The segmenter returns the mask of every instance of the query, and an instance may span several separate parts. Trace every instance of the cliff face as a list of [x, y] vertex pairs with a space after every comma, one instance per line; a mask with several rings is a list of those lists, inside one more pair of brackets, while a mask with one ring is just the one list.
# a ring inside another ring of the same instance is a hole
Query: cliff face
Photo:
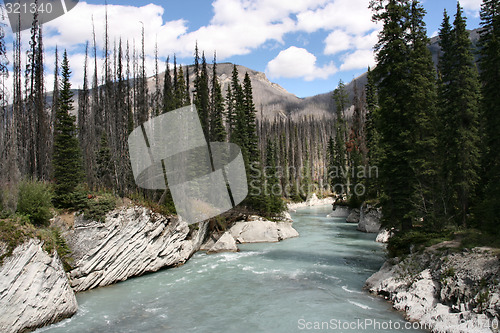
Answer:
[[162, 268], [175, 266], [183, 264], [199, 249], [207, 231], [208, 223], [200, 223], [198, 229], [191, 232], [187, 223], [178, 217], [166, 217], [155, 213], [145, 207], [133, 207], [120, 209], [109, 213], [104, 223], [87, 221], [81, 218], [76, 218], [74, 228], [64, 235], [73, 254], [75, 268], [69, 273], [72, 288], [77, 292], [111, 284], [149, 272], [155, 272]]
[[488, 249], [478, 249], [455, 253], [445, 249], [446, 245], [442, 248], [435, 246], [421, 254], [414, 254], [403, 260], [395, 263], [386, 262], [381, 269], [367, 280], [366, 287], [373, 293], [380, 295], [393, 302], [395, 309], [404, 311], [408, 319], [412, 321], [418, 321], [424, 324], [434, 332], [460, 333], [465, 332], [477, 333], [482, 332], [498, 332], [500, 317], [500, 259]]
[[26, 331], [50, 324], [71, 316], [76, 312], [78, 308], [75, 296], [71, 288], [61, 263], [57, 254], [49, 255], [42, 248], [40, 240], [31, 239], [16, 248], [11, 256], [5, 259], [3, 264], [0, 268], [0, 332], [15, 332]]

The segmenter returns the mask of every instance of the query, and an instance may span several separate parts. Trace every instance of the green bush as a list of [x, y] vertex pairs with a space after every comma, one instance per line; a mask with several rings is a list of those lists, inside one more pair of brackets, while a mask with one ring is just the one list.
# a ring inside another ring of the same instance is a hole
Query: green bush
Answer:
[[426, 232], [423, 230], [416, 228], [414, 230], [404, 233], [400, 232], [390, 238], [387, 248], [389, 257], [403, 257], [413, 252], [419, 251], [425, 248], [445, 241], [452, 240], [454, 237], [453, 232], [445, 230], [441, 232]]
[[95, 195], [88, 195], [83, 210], [84, 215], [87, 220], [90, 220], [103, 222], [107, 213], [112, 210], [116, 207], [116, 197], [112, 193], [106, 192], [102, 192]]
[[37, 181], [24, 181], [19, 184], [19, 188], [17, 208], [17, 214], [25, 215], [29, 218], [30, 222], [36, 226], [47, 226], [52, 215], [51, 211], [53, 194], [50, 186], [45, 183]]

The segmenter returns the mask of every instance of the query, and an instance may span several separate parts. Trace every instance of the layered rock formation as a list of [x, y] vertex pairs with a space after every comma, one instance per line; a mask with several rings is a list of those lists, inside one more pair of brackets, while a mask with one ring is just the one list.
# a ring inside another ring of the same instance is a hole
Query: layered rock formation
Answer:
[[299, 235], [297, 231], [292, 227], [292, 223], [287, 221], [272, 222], [256, 216], [249, 217], [249, 221], [243, 221], [237, 222], [230, 228], [229, 232], [237, 243], [249, 243], [272, 242], [278, 242], [289, 238], [298, 237]]
[[186, 222], [176, 216], [166, 217], [143, 207], [132, 207], [119, 209], [109, 213], [104, 223], [88, 221], [81, 218], [76, 218], [74, 229], [64, 235], [73, 253], [74, 259], [74, 268], [70, 273], [71, 286], [77, 292], [111, 284], [125, 280], [130, 277], [141, 275], [147, 272], [154, 272], [162, 268], [175, 266], [183, 264], [199, 249], [207, 231], [207, 223], [200, 223], [197, 230], [191, 230]]
[[41, 242], [36, 239], [32, 239], [15, 248], [11, 256], [5, 259], [0, 269], [0, 332], [18, 332], [27, 331], [53, 323], [73, 315], [78, 309], [76, 298], [70, 286], [57, 252], [50, 255], [43, 250]]
[[381, 226], [380, 222], [382, 215], [382, 209], [368, 204], [364, 204], [361, 208], [360, 212], [360, 216], [358, 225], [357, 230], [368, 233], [379, 233]]
[[[386, 262], [382, 268], [368, 279], [365, 287], [373, 293], [380, 295], [393, 302], [395, 309], [404, 311], [408, 319], [412, 321], [418, 321], [434, 332], [458, 333], [467, 332], [474, 333], [498, 331], [500, 316], [500, 263], [497, 256], [487, 249], [478, 249], [456, 253], [435, 246], [422, 254], [414, 254], [401, 261]], [[443, 253], [439, 251], [448, 251]]]

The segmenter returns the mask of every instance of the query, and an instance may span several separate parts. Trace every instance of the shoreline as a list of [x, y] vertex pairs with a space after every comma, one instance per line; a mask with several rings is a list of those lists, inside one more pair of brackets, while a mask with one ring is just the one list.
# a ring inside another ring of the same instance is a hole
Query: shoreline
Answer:
[[443, 333], [490, 333], [499, 332], [500, 312], [500, 264], [498, 256], [494, 249], [479, 248], [458, 251], [445, 242], [426, 249], [421, 253], [414, 253], [403, 259], [393, 258], [386, 261], [380, 269], [366, 280], [364, 289], [374, 295], [380, 296], [391, 303], [394, 310], [401, 311], [407, 320], [418, 323], [432, 332]]
[[331, 197], [327, 197], [322, 199], [320, 199], [315, 195], [317, 194], [312, 194], [311, 198], [310, 198], [306, 201], [301, 202], [297, 203], [287, 203], [287, 211], [290, 212], [290, 211], [295, 212], [297, 209], [316, 206], [333, 205], [334, 201], [335, 200]]

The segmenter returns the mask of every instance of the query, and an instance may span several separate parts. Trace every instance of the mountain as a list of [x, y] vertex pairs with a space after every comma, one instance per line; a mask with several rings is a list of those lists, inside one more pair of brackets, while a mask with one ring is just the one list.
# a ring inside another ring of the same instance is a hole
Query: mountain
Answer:
[[[258, 119], [273, 120], [277, 118], [290, 118], [295, 121], [299, 121], [305, 117], [312, 117], [318, 119], [333, 119], [336, 113], [335, 106], [333, 99], [333, 91], [305, 98], [300, 98], [285, 89], [279, 85], [270, 81], [264, 73], [237, 64], [240, 81], [243, 82], [244, 75], [247, 71], [252, 82], [254, 101], [256, 107]], [[224, 96], [231, 81], [233, 67], [233, 63], [221, 63], [217, 65], [217, 75], [222, 87]], [[353, 100], [356, 86], [359, 93], [364, 93], [364, 88], [367, 82], [367, 74], [366, 72], [361, 75], [346, 85], [346, 89], [351, 101]], [[429, 49], [432, 55], [434, 63], [437, 66], [441, 49], [439, 45], [439, 37], [437, 36], [430, 39]], [[470, 37], [474, 48], [478, 50], [479, 33], [479, 29], [470, 31]], [[189, 65], [191, 91], [194, 91], [194, 65]], [[148, 78], [148, 86], [149, 92], [155, 91], [155, 77], [153, 76]], [[160, 87], [163, 87], [164, 77], [164, 71], [159, 76]], [[78, 91], [75, 91], [75, 110], [77, 109]], [[212, 72], [212, 64], [207, 64], [207, 68], [210, 76]], [[51, 93], [47, 93], [49, 105], [51, 100]], [[347, 119], [350, 116], [351, 112], [346, 112]]]

